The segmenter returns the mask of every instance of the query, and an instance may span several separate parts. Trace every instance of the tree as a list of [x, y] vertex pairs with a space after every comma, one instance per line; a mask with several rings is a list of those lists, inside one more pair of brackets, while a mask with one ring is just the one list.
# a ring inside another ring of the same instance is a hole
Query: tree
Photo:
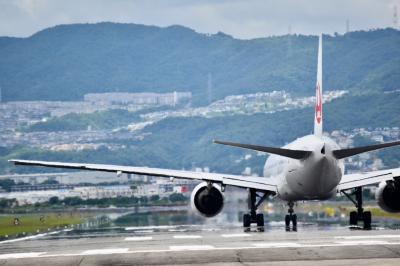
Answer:
[[54, 196], [49, 199], [49, 204], [54, 205], [59, 203], [59, 198], [56, 196]]
[[147, 204], [148, 200], [148, 197], [144, 196], [143, 196], [139, 198], [140, 203], [143, 204]]
[[64, 200], [64, 202], [66, 205], [73, 206], [79, 205], [83, 203], [83, 200], [81, 198], [77, 197], [66, 197]]
[[14, 180], [10, 179], [3, 179], [5, 180], [0, 180], [0, 187], [1, 187], [8, 192], [12, 191], [11, 190], [11, 187], [15, 185], [15, 184]]
[[16, 199], [0, 199], [0, 208], [8, 208], [13, 206], [13, 205], [16, 201]]
[[55, 185], [60, 183], [56, 180], [52, 179], [48, 179], [42, 182], [41, 183], [41, 184], [46, 185]]
[[159, 201], [160, 198], [159, 195], [153, 195], [150, 197], [150, 201], [152, 202]]
[[180, 193], [174, 193], [169, 196], [169, 200], [172, 202], [179, 202], [186, 201], [187, 198], [182, 194]]

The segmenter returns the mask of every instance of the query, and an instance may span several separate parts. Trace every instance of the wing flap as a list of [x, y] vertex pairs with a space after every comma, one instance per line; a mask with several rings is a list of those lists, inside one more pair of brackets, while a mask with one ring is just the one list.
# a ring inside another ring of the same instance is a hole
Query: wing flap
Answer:
[[97, 164], [75, 163], [54, 162], [26, 160], [20, 160], [12, 159], [14, 160], [8, 160], [16, 165], [25, 165], [58, 168], [74, 169], [109, 172], [118, 172], [152, 176], [161, 177], [170, 177], [203, 181], [209, 181], [232, 186], [247, 188], [253, 188], [258, 190], [269, 191], [275, 193], [277, 192], [276, 185], [272, 183], [269, 179], [261, 177], [254, 177], [235, 175], [231, 175], [215, 173], [198, 172], [190, 171], [145, 167], [123, 166], [115, 165]]

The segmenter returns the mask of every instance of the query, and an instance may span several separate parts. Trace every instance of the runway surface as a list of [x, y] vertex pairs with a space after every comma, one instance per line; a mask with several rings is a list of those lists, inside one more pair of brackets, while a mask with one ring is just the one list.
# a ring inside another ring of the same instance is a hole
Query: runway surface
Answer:
[[162, 226], [111, 228], [100, 230], [79, 232], [71, 229], [30, 237], [0, 242], [0, 265], [172, 265], [183, 264], [194, 265], [198, 264], [221, 265], [292, 265], [295, 260], [297, 265], [315, 265], [323, 263], [327, 265], [368, 265], [372, 264], [387, 265], [400, 265], [400, 230], [378, 228], [368, 231], [353, 229], [341, 226], [326, 226], [306, 225], [300, 226], [298, 232], [285, 232], [282, 226], [270, 227], [264, 232], [253, 232], [245, 233], [238, 225], [225, 228], [186, 225], [188, 226]]

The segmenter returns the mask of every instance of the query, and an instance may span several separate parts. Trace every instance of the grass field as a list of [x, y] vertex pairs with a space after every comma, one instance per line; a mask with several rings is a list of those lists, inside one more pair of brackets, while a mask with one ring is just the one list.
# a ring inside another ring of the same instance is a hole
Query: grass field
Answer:
[[[46, 232], [50, 229], [51, 230], [61, 227], [73, 225], [81, 223], [85, 221], [89, 216], [88, 214], [80, 213], [47, 213], [45, 214], [27, 214], [5, 215], [0, 216], [0, 237], [11, 237], [17, 235], [34, 233], [41, 232]], [[17, 217], [19, 220], [19, 225], [14, 225], [14, 219]]]
[[377, 207], [373, 207], [375, 208], [370, 208], [366, 210], [370, 210], [372, 213], [373, 217], [381, 217], [395, 219], [399, 219], [400, 221], [400, 213], [389, 213]]
[[[328, 201], [324, 202], [312, 202], [300, 203], [294, 208], [297, 213], [307, 213], [311, 212], [325, 213], [329, 217], [339, 216], [343, 215], [348, 216], [351, 211], [356, 211], [356, 207], [352, 204], [348, 202], [336, 201]], [[380, 218], [384, 218], [395, 219], [400, 220], [400, 213], [390, 213], [382, 210], [375, 202], [371, 201], [364, 204], [364, 211], [371, 211], [373, 217]], [[277, 212], [279, 213], [286, 214], [287, 207], [284, 203], [280, 205], [275, 206]], [[266, 204], [264, 210], [266, 213], [270, 210]]]

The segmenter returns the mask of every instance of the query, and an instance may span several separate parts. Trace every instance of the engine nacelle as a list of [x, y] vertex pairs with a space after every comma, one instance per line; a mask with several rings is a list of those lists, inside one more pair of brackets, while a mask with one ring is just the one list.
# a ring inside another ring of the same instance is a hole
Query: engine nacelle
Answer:
[[216, 184], [213, 184], [209, 187], [206, 182], [204, 182], [197, 185], [192, 192], [191, 197], [191, 205], [193, 210], [195, 210], [205, 217], [211, 217], [215, 216], [220, 213], [223, 208], [224, 204], [224, 197], [220, 187]]
[[394, 213], [396, 212], [400, 212], [400, 187], [399, 183], [394, 181], [389, 181], [391, 182], [381, 182], [376, 193], [376, 198], [378, 202], [378, 205], [385, 211]]

